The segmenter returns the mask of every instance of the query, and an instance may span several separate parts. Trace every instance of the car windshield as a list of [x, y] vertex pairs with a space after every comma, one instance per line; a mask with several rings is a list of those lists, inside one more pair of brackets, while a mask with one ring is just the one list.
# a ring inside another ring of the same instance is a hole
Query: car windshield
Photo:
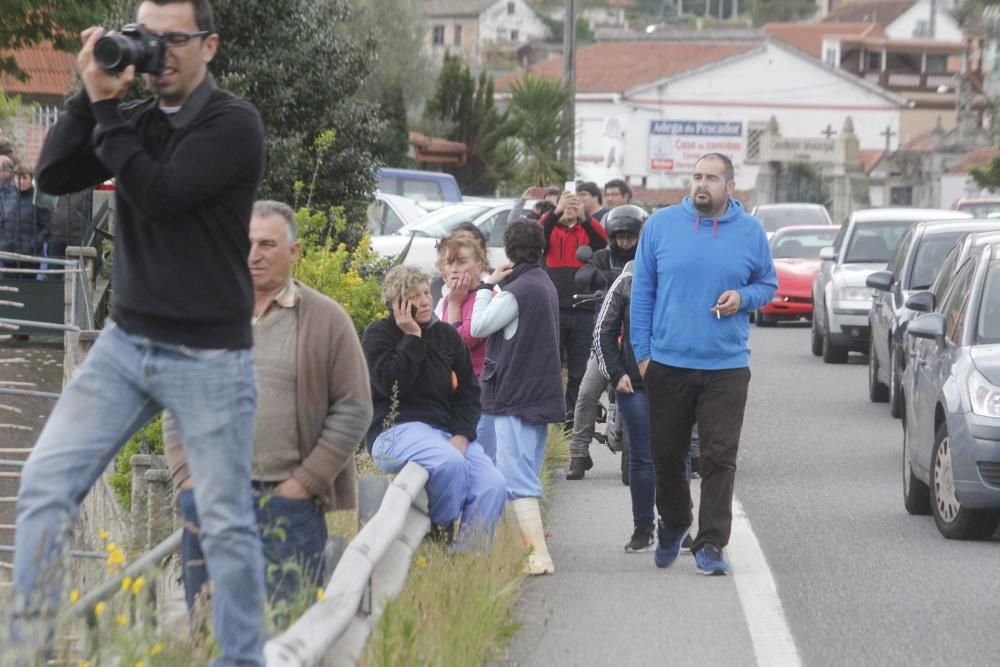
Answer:
[[783, 227], [795, 225], [826, 225], [831, 223], [822, 209], [818, 207], [788, 207], [758, 208], [754, 215], [763, 223], [766, 231], [773, 232]]
[[937, 234], [925, 236], [917, 249], [910, 275], [909, 290], [924, 290], [930, 287], [950, 250], [961, 236], [960, 232], [945, 234]]
[[491, 207], [485, 205], [463, 204], [458, 204], [439, 209], [424, 216], [418, 220], [400, 229], [396, 234], [405, 235], [415, 234], [421, 236], [439, 238], [448, 234], [457, 226], [465, 222], [469, 222]]
[[981, 344], [995, 344], [1000, 343], [1000, 260], [993, 260], [989, 264], [981, 299], [976, 334], [976, 343]]
[[781, 232], [772, 237], [772, 254], [774, 259], [792, 258], [811, 259], [818, 258], [821, 249], [831, 245], [839, 230], [835, 227], [830, 227], [828, 231], [812, 231], [806, 230]]
[[844, 257], [844, 263], [887, 263], [899, 239], [915, 221], [881, 221], [860, 223], [856, 224], [853, 234]]
[[986, 218], [992, 213], [1000, 212], [1000, 201], [990, 201], [986, 202], [970, 202], [958, 204], [958, 210], [971, 214], [976, 218]]

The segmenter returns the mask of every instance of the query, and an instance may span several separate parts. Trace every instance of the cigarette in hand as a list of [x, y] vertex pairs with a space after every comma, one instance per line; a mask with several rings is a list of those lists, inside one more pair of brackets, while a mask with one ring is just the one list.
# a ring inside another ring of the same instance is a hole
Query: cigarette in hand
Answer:
[[721, 318], [719, 309], [716, 306], [715, 312], [717, 320]]

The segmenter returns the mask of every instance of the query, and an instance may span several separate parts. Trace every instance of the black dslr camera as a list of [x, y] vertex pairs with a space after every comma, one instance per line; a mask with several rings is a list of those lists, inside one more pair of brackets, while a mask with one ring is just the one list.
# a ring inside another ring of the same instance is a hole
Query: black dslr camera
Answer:
[[166, 45], [161, 37], [152, 33], [140, 24], [126, 24], [119, 32], [101, 37], [94, 46], [94, 58], [98, 65], [107, 71], [120, 72], [134, 64], [137, 73], [159, 74], [164, 69]]

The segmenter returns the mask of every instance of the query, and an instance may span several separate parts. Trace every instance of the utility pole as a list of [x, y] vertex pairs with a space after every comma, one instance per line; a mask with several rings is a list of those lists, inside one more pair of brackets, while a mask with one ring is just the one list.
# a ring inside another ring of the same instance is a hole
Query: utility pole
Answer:
[[575, 177], [575, 85], [576, 57], [575, 49], [576, 41], [576, 0], [566, 0], [566, 8], [564, 26], [564, 65], [563, 82], [568, 94], [566, 113], [570, 123], [571, 131], [564, 152], [565, 158], [571, 169], [570, 177]]
[[936, 35], [936, 22], [937, 0], [930, 0], [930, 13], [928, 26], [929, 36], [930, 39], [934, 39]]

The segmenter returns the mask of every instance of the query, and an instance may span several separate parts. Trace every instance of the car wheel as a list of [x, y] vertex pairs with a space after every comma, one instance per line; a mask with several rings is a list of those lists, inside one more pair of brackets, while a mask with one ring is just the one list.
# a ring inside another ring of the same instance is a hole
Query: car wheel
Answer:
[[842, 364], [847, 362], [848, 354], [848, 349], [835, 345], [831, 339], [829, 332], [825, 332], [822, 341], [822, 358], [825, 363], [834, 364]]
[[913, 475], [908, 444], [907, 430], [904, 420], [903, 431], [903, 450], [902, 454], [903, 468], [903, 491], [904, 507], [910, 515], [926, 515], [931, 513], [929, 487]]
[[768, 328], [774, 327], [777, 325], [777, 321], [769, 316], [757, 310], [755, 322], [757, 327]]
[[885, 384], [880, 382], [878, 378], [878, 359], [874, 347], [874, 337], [870, 342], [868, 356], [868, 375], [869, 397], [871, 402], [879, 403], [886, 402], [889, 397], [889, 389]]
[[942, 424], [937, 430], [932, 457], [930, 492], [931, 509], [938, 530], [945, 538], [967, 540], [984, 539], [992, 535], [996, 528], [1000, 517], [996, 512], [978, 511], [963, 507], [957, 497], [955, 490], [951, 444], [946, 425]]
[[900, 418], [901, 414], [901, 405], [900, 388], [901, 379], [896, 358], [896, 354], [892, 352], [891, 343], [889, 359], [890, 363], [889, 374], [889, 383], [888, 387], [889, 393], [888, 398], [890, 415], [895, 418]]
[[812, 321], [811, 334], [811, 351], [814, 356], [821, 356], [823, 348], [823, 338], [818, 328], [817, 319], [814, 314]]

